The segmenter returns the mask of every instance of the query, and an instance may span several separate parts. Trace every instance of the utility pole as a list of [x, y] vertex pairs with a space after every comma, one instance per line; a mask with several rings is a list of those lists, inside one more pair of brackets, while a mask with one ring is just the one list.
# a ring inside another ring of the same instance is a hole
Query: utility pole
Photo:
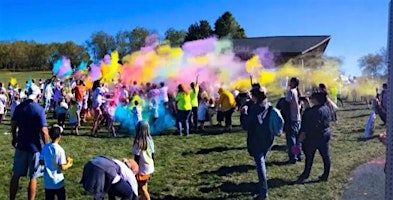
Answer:
[[385, 193], [385, 200], [393, 200], [393, 94], [392, 90], [393, 86], [393, 5], [391, 0], [389, 4], [388, 35], [388, 90], [387, 119], [387, 125], [386, 123], [387, 132], [386, 167]]

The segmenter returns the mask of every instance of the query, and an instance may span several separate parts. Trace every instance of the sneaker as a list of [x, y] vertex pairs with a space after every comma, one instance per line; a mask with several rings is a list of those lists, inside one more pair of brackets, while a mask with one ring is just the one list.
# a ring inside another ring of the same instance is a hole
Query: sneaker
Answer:
[[256, 200], [265, 200], [269, 197], [265, 196], [263, 196], [258, 194], [254, 196], [253, 199]]
[[324, 182], [328, 181], [328, 177], [326, 177], [322, 175], [323, 176], [319, 176], [318, 179], [319, 181]]

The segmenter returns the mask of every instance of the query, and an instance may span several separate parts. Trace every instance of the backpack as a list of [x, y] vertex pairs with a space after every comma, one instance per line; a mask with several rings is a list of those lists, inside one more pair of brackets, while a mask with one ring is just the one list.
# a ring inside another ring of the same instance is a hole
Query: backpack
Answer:
[[281, 136], [284, 126], [284, 120], [279, 110], [276, 108], [272, 106], [269, 106], [269, 129], [271, 136], [271, 138], [274, 138], [274, 136]]

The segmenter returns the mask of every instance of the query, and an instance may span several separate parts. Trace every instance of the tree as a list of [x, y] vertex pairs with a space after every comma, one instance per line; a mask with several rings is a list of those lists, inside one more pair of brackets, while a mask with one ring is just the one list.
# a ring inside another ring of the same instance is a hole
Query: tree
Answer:
[[374, 54], [369, 54], [360, 58], [358, 61], [359, 62], [359, 66], [362, 71], [363, 75], [369, 76], [373, 78], [375, 78], [380, 75], [381, 75], [384, 70], [384, 59], [382, 55], [378, 53]]
[[181, 46], [183, 43], [185, 39], [187, 33], [184, 31], [180, 30], [176, 30], [173, 28], [169, 28], [165, 33], [165, 40], [168, 40], [172, 46], [177, 47]]
[[210, 37], [213, 33], [212, 29], [208, 21], [204, 20], [202, 20], [198, 22], [200, 23], [199, 24], [197, 23], [192, 24], [188, 29], [188, 31], [185, 38], [185, 41], [191, 41], [195, 40], [204, 39]]
[[116, 34], [115, 38], [116, 42], [116, 48], [119, 54], [120, 59], [121, 58], [124, 57], [128, 52], [129, 54], [129, 47], [128, 38], [130, 33], [126, 31], [120, 31]]
[[133, 29], [128, 36], [129, 42], [129, 47], [131, 52], [138, 51], [145, 45], [145, 40], [148, 35], [149, 37], [150, 32], [146, 29], [141, 27], [137, 27]]
[[98, 60], [102, 58], [107, 54], [116, 49], [116, 46], [114, 37], [109, 34], [102, 31], [100, 31], [92, 34], [90, 40], [86, 41], [87, 50], [93, 55], [93, 60]]
[[235, 39], [241, 38], [245, 38], [246, 36], [245, 31], [236, 20], [231, 13], [227, 11], [216, 20], [215, 25], [215, 32], [218, 36], [220, 38], [225, 37], [229, 37]]

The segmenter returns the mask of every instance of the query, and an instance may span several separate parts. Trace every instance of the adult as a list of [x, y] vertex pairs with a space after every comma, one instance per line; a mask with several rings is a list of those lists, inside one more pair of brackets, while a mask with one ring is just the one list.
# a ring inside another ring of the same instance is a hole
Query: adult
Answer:
[[82, 80], [77, 80], [76, 83], [77, 85], [74, 87], [73, 91], [75, 99], [77, 103], [77, 119], [78, 125], [80, 125], [81, 117], [81, 113], [83, 106], [84, 98], [87, 90]]
[[191, 82], [190, 87], [191, 87], [190, 94], [192, 110], [192, 124], [194, 131], [197, 131], [198, 127], [198, 98], [199, 90], [198, 79], [198, 75], [196, 78], [196, 82]]
[[181, 136], [182, 136], [183, 132], [183, 128], [186, 135], [188, 136], [190, 131], [189, 123], [189, 119], [192, 107], [191, 102], [190, 95], [189, 91], [186, 90], [182, 84], [179, 84], [177, 90], [178, 88], [178, 91], [175, 99], [176, 103], [177, 112], [176, 117], [176, 122], [177, 128]]
[[296, 155], [293, 154], [291, 150], [294, 145], [296, 144], [296, 140], [297, 140], [300, 128], [301, 115], [300, 114], [300, 103], [299, 99], [300, 93], [298, 88], [299, 84], [299, 79], [295, 77], [292, 77], [289, 82], [290, 89], [288, 91], [285, 99], [289, 104], [289, 109], [290, 119], [286, 125], [284, 126], [287, 126], [286, 135], [286, 139], [288, 151], [289, 162], [293, 164], [294, 164], [298, 161], [301, 161], [301, 157], [300, 154]]
[[317, 92], [312, 94], [311, 100], [313, 107], [306, 109], [303, 115], [302, 126], [299, 137], [298, 144], [302, 143], [303, 151], [305, 155], [305, 167], [303, 173], [299, 177], [298, 182], [301, 182], [308, 178], [310, 174], [316, 150], [318, 150], [322, 157], [324, 168], [324, 172], [319, 178], [320, 181], [327, 181], [329, 176], [330, 168], [331, 165], [329, 153], [329, 143], [331, 135], [329, 125], [331, 117], [331, 112], [330, 108], [326, 105], [327, 101], [327, 94], [323, 92]]
[[82, 178], [80, 182], [83, 186], [84, 189], [92, 195], [94, 200], [104, 200], [105, 195], [108, 194], [110, 200], [114, 200], [116, 197], [120, 197], [123, 200], [136, 200], [138, 197], [138, 186], [137, 181], [135, 176], [138, 171], [138, 166], [133, 160], [129, 160], [125, 159], [122, 161], [104, 156], [96, 156], [84, 165], [83, 174]]
[[40, 97], [40, 88], [33, 84], [28, 90], [28, 99], [17, 106], [11, 120], [12, 146], [16, 148], [14, 158], [12, 171], [13, 171], [12, 177], [10, 183], [10, 189], [9, 194], [11, 200], [15, 199], [19, 185], [19, 178], [27, 175], [28, 170], [30, 179], [28, 187], [28, 199], [31, 200], [35, 199], [36, 194], [37, 180], [42, 174], [39, 163], [40, 152], [43, 145], [49, 142], [49, 138], [45, 111], [37, 102]]
[[325, 84], [321, 83], [320, 82], [318, 90], [322, 92], [327, 94], [327, 100], [326, 104], [331, 110], [331, 121], [336, 122], [337, 120], [337, 112], [339, 108], [338, 107], [334, 101], [330, 98], [328, 90]]
[[242, 124], [243, 128], [247, 131], [247, 148], [249, 153], [254, 159], [256, 166], [259, 182], [259, 192], [255, 199], [266, 199], [268, 195], [268, 190], [265, 161], [268, 152], [273, 144], [274, 138], [270, 132], [269, 122], [270, 116], [271, 105], [267, 102], [266, 91], [262, 88], [255, 88], [251, 90], [251, 97], [254, 104], [245, 105], [242, 109], [244, 115], [242, 119]]
[[165, 107], [166, 107], [167, 109], [169, 100], [168, 93], [168, 88], [163, 81], [162, 83], [161, 81], [160, 86], [160, 90], [159, 88], [160, 94], [160, 99]]
[[98, 80], [94, 82], [93, 87], [93, 91], [92, 100], [93, 98], [92, 108], [94, 111], [94, 119], [92, 131], [91, 135], [95, 137], [97, 136], [97, 132], [100, 124], [104, 117], [103, 116], [102, 106], [104, 102], [104, 90], [99, 80]]
[[218, 92], [219, 96], [219, 98], [217, 103], [222, 111], [225, 123], [225, 131], [229, 131], [228, 132], [232, 130], [232, 115], [236, 107], [236, 102], [234, 97], [232, 93], [229, 91], [222, 88], [219, 88]]
[[45, 112], [48, 112], [51, 106], [52, 98], [54, 94], [53, 89], [53, 87], [51, 79], [49, 79], [46, 81], [46, 85], [44, 87], [44, 106]]

